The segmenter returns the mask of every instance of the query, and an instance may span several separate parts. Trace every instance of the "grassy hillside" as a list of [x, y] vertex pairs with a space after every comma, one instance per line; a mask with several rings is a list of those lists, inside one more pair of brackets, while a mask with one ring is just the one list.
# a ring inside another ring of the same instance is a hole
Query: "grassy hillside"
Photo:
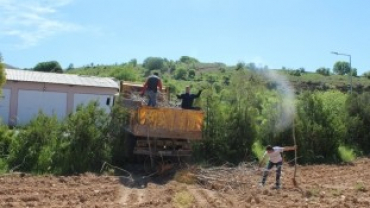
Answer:
[[[121, 64], [109, 65], [91, 65], [79, 68], [71, 69], [67, 70], [67, 73], [86, 75], [92, 76], [113, 77], [118, 80], [125, 80], [130, 81], [143, 82], [148, 75], [155, 71], [159, 72], [166, 85], [171, 85], [176, 88], [181, 88], [186, 85], [199, 85], [198, 82], [206, 82], [211, 84], [216, 83], [225, 83], [230, 82], [230, 76], [238, 70], [246, 70], [251, 72], [250, 80], [255, 78], [253, 74], [262, 74], [272, 72], [282, 76], [285, 80], [290, 82], [298, 92], [304, 90], [327, 90], [332, 89], [339, 90], [343, 92], [348, 92], [350, 88], [350, 79], [349, 75], [339, 75], [333, 74], [326, 76], [317, 73], [309, 72], [302, 70], [274, 69], [270, 70], [258, 69], [249, 69], [250, 65], [240, 64], [240, 63], [235, 66], [228, 66], [222, 63], [202, 63], [194, 59], [183, 61], [168, 61], [167, 59], [155, 58], [161, 62], [159, 69], [154, 69], [147, 63], [139, 64], [130, 62]], [[364, 76], [352, 76], [352, 85], [353, 91], [357, 92], [370, 91], [370, 79]], [[261, 76], [257, 79], [262, 82], [274, 82], [273, 78], [268, 79], [267, 77]]]

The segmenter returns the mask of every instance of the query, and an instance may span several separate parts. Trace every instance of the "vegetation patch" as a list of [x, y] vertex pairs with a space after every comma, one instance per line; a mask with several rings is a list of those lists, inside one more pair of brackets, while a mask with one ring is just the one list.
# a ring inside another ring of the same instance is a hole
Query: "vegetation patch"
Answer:
[[357, 191], [366, 192], [367, 192], [367, 188], [365, 186], [363, 182], [357, 182], [355, 186], [355, 188]]
[[192, 194], [185, 190], [183, 190], [176, 193], [173, 199], [173, 205], [178, 208], [188, 208], [192, 206], [195, 200], [194, 196]]
[[353, 149], [350, 148], [346, 146], [342, 145], [338, 147], [338, 149], [339, 155], [342, 161], [345, 162], [351, 162], [356, 159], [356, 155]]
[[192, 172], [191, 174], [191, 171], [187, 169], [185, 169], [183, 170], [177, 171], [174, 177], [174, 179], [178, 182], [188, 184], [195, 184], [197, 179], [196, 178]]

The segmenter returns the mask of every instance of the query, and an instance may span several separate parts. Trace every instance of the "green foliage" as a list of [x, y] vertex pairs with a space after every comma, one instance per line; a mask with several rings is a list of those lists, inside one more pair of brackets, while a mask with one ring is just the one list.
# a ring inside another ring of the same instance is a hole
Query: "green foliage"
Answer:
[[136, 67], [137, 65], [137, 59], [132, 59], [129, 61], [129, 65], [133, 66], [131, 67]]
[[1, 92], [2, 86], [4, 85], [6, 81], [5, 68], [3, 62], [2, 56], [0, 52], [0, 94]]
[[367, 192], [368, 190], [363, 182], [359, 181], [361, 182], [357, 182], [355, 185], [355, 190], [363, 192]]
[[164, 67], [164, 60], [163, 58], [155, 57], [149, 57], [145, 59], [143, 63], [143, 67], [150, 70], [161, 69]]
[[364, 78], [365, 77], [368, 79], [370, 79], [370, 72], [365, 72], [364, 74]]
[[214, 82], [216, 83], [212, 83], [214, 84], [212, 85], [215, 92], [218, 94], [221, 92], [222, 88], [221, 84]]
[[19, 130], [19, 135], [18, 133], [17, 139], [13, 139], [11, 144], [9, 148], [9, 167], [18, 167], [18, 169], [22, 171], [43, 172], [49, 172], [53, 165], [53, 158], [57, 152], [57, 141], [62, 135], [59, 123], [56, 116], [48, 117], [43, 112], [39, 112], [38, 116], [32, 120], [24, 128]]
[[350, 70], [350, 66], [348, 62], [341, 61], [337, 61], [334, 65], [333, 68], [333, 72], [340, 75], [344, 75], [350, 73], [351, 69]]
[[261, 161], [264, 153], [265, 151], [265, 149], [260, 142], [261, 141], [255, 141], [252, 146], [252, 151], [254, 155], [258, 158], [258, 161]]
[[332, 162], [337, 160], [338, 153], [337, 150], [342, 140], [341, 133], [343, 133], [343, 128], [337, 124], [344, 121], [338, 121], [341, 119], [332, 115], [331, 110], [326, 102], [331, 102], [328, 99], [324, 100], [319, 93], [302, 93], [297, 104], [297, 112], [299, 118], [296, 123], [296, 133], [297, 143], [300, 147], [300, 153], [303, 157], [302, 162]]
[[186, 69], [184, 68], [178, 68], [177, 70], [176, 68], [175, 75], [175, 79], [180, 80], [186, 80], [187, 78], [187, 73], [188, 73]]
[[367, 93], [359, 94], [354, 93], [346, 99], [346, 106], [347, 116], [345, 122], [348, 127], [348, 130], [346, 136], [345, 144], [355, 144], [366, 154], [370, 153], [370, 130], [368, 127], [370, 124], [370, 107], [368, 104], [370, 101], [370, 93], [366, 92]]
[[339, 155], [342, 161], [347, 162], [351, 162], [355, 160], [356, 159], [356, 155], [353, 149], [350, 148], [346, 146], [342, 145], [341, 144], [338, 148]]
[[[203, 92], [202, 97], [206, 97], [202, 106], [207, 106], [206, 110], [205, 139], [201, 144], [195, 146], [196, 157], [200, 157], [207, 160], [212, 159], [213, 162], [218, 163], [222, 163], [226, 161], [237, 163], [244, 159], [252, 156], [251, 147], [256, 137], [256, 127], [255, 120], [257, 113], [257, 108], [258, 102], [255, 102], [256, 96], [252, 90], [250, 85], [246, 85], [245, 81], [248, 77], [245, 71], [239, 71], [239, 73], [233, 77], [233, 85], [223, 90], [224, 97], [220, 97], [216, 91], [208, 89]], [[228, 93], [229, 91], [233, 93]]]
[[58, 164], [61, 164], [60, 169], [60, 173], [80, 173], [88, 171], [98, 171], [104, 162], [110, 162], [110, 154], [111, 148], [109, 144], [108, 134], [109, 130], [110, 118], [108, 114], [103, 109], [99, 107], [97, 102], [91, 102], [86, 106], [78, 106], [75, 113], [69, 116], [63, 128], [64, 130], [64, 137], [59, 147], [60, 153], [57, 158]]
[[117, 100], [117, 101], [112, 110], [111, 116], [112, 116], [111, 120], [108, 127], [108, 137], [111, 148], [112, 163], [116, 165], [121, 166], [126, 162], [126, 159], [127, 155], [125, 151], [126, 143], [128, 135], [123, 127], [127, 125], [128, 125], [130, 116], [130, 114], [128, 110], [120, 105], [119, 104], [120, 100]]
[[15, 133], [14, 131], [9, 129], [7, 125], [0, 124], [0, 157], [8, 157], [8, 156], [10, 152], [10, 146], [13, 141], [13, 140], [15, 137]]
[[8, 165], [7, 160], [11, 151], [11, 149], [10, 147], [13, 141], [16, 137], [16, 135], [14, 131], [9, 129], [8, 126], [4, 125], [0, 125], [0, 174], [3, 173], [7, 172], [8, 168]]
[[67, 72], [69, 70], [73, 70], [74, 68], [74, 67], [73, 63], [70, 63], [67, 69]]
[[16, 130], [10, 130], [5, 126], [0, 126], [0, 148], [2, 157], [0, 157], [0, 172], [5, 171], [9, 168], [13, 170], [40, 173], [73, 174], [87, 172], [98, 172], [104, 162], [113, 162], [118, 165], [123, 165], [125, 162], [125, 152], [124, 145], [125, 137], [123, 125], [127, 124], [129, 116], [128, 111], [118, 105], [112, 109], [113, 114], [112, 117], [105, 112], [105, 110], [99, 107], [97, 102], [91, 102], [85, 106], [79, 105], [76, 112], [72, 114], [64, 121], [58, 121], [56, 116], [47, 116], [41, 112], [28, 125]]
[[8, 165], [5, 159], [1, 158], [0, 159], [0, 174], [3, 174], [7, 172], [8, 170]]
[[188, 73], [188, 77], [191, 79], [193, 79], [194, 78], [196, 74], [194, 69], [190, 69]]
[[246, 67], [244, 62], [238, 62], [235, 68], [236, 71], [242, 70]]
[[326, 76], [329, 76], [330, 74], [330, 69], [328, 68], [322, 67], [318, 69], [317, 68], [316, 73]]
[[210, 83], [211, 84], [215, 83], [216, 82], [217, 82], [219, 77], [217, 75], [213, 74], [207, 74], [206, 77], [206, 81]]
[[[176, 61], [153, 57], [146, 58], [142, 67], [135, 59], [126, 64], [114, 65], [91, 65], [78, 69], [70, 69], [67, 73], [114, 77], [119, 80], [142, 81], [153, 71], [160, 71], [165, 85], [169, 87], [174, 101], [174, 93], [183, 92], [185, 85], [191, 85], [193, 90], [204, 89], [200, 98], [196, 100], [196, 105], [201, 106], [205, 114], [203, 138], [201, 142], [194, 144], [194, 155], [198, 161], [204, 161], [221, 164], [227, 161], [235, 163], [261, 155], [264, 150], [263, 145], [269, 144], [283, 146], [292, 144], [292, 126], [279, 128], [283, 112], [282, 105], [285, 101], [285, 93], [280, 91], [279, 80], [269, 80], [259, 74], [255, 64], [237, 63], [236, 68], [217, 63], [202, 63], [190, 57], [185, 56]], [[77, 173], [100, 170], [102, 162], [106, 161], [122, 166], [126, 161], [125, 140], [129, 137], [122, 128], [126, 123], [129, 115], [126, 109], [116, 105], [109, 116], [102, 112], [95, 103], [79, 109], [62, 122], [52, 122], [53, 118], [39, 118], [36, 123], [19, 130], [19, 134], [3, 133], [0, 127], [0, 136], [9, 134], [8, 139], [0, 139], [0, 146], [8, 157], [0, 158], [0, 167], [9, 168], [17, 167], [18, 170], [40, 172], [67, 173]], [[348, 95], [336, 90], [325, 91], [307, 91], [299, 88], [299, 83], [322, 90], [324, 85], [334, 89], [338, 86], [348, 85], [348, 78], [340, 75], [322, 76], [330, 74], [330, 70], [325, 68], [314, 73], [307, 72], [301, 68], [296, 70], [285, 69], [276, 72], [287, 78], [293, 84], [298, 95], [294, 101], [297, 109], [294, 120], [297, 143], [299, 147], [299, 163], [333, 162], [347, 159], [342, 157], [352, 151], [341, 147], [352, 147], [357, 150], [356, 154], [370, 153], [370, 109], [368, 105], [370, 98], [368, 93]], [[354, 77], [352, 81], [366, 89], [370, 82], [366, 78]], [[41, 129], [41, 125], [49, 127]]]
[[131, 65], [124, 65], [126, 66], [117, 67], [116, 66], [112, 72], [111, 72], [110, 76], [111, 76], [119, 80], [130, 81], [137, 81], [139, 76], [138, 71]]
[[63, 71], [60, 65], [57, 61], [50, 61], [46, 62], [41, 62], [36, 65], [33, 69], [35, 71], [50, 72], [63, 73]]
[[290, 74], [294, 76], [301, 76], [301, 70], [297, 69], [299, 70], [290, 70]]
[[187, 56], [181, 56], [179, 60], [180, 62], [188, 64], [193, 63], [199, 63], [199, 61], [195, 58]]

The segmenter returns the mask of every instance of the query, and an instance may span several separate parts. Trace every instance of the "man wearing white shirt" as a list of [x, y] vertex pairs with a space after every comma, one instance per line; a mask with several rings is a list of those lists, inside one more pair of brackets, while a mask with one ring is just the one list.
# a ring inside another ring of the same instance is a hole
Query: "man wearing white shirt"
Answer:
[[269, 160], [265, 170], [263, 171], [263, 175], [261, 183], [261, 186], [264, 186], [268, 175], [268, 173], [275, 165], [276, 167], [276, 184], [275, 188], [280, 190], [281, 186], [280, 179], [283, 160], [281, 154], [282, 152], [287, 151], [295, 150], [296, 146], [279, 147], [279, 146], [272, 147], [271, 145], [268, 145], [264, 154], [261, 160], [261, 164], [266, 156], [267, 154], [269, 158]]

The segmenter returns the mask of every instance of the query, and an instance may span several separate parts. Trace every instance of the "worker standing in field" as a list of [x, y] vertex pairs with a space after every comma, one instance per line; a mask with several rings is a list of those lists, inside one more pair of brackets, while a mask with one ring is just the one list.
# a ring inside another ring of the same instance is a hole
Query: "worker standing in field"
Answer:
[[147, 78], [142, 90], [140, 94], [143, 95], [144, 95], [144, 93], [148, 96], [149, 100], [148, 101], [148, 106], [150, 106], [155, 107], [157, 104], [157, 96], [158, 88], [161, 92], [163, 90], [162, 86], [162, 82], [157, 72], [154, 72], [153, 75], [151, 75]]
[[203, 90], [198, 90], [200, 91], [196, 94], [190, 94], [190, 86], [187, 86], [185, 90], [185, 93], [180, 95], [176, 95], [178, 99], [182, 99], [181, 107], [184, 109], [189, 109], [200, 110], [200, 108], [198, 107], [193, 107], [193, 105], [194, 99], [199, 97], [202, 91]]
[[268, 156], [269, 160], [266, 167], [263, 172], [262, 180], [260, 184], [262, 186], [264, 186], [269, 172], [275, 165], [276, 167], [276, 184], [275, 189], [280, 189], [281, 188], [281, 184], [280, 179], [283, 161], [281, 154], [282, 152], [287, 151], [296, 150], [296, 146], [279, 147], [279, 146], [272, 147], [271, 145], [268, 145], [264, 154], [261, 160], [260, 165], [261, 166], [266, 156]]

